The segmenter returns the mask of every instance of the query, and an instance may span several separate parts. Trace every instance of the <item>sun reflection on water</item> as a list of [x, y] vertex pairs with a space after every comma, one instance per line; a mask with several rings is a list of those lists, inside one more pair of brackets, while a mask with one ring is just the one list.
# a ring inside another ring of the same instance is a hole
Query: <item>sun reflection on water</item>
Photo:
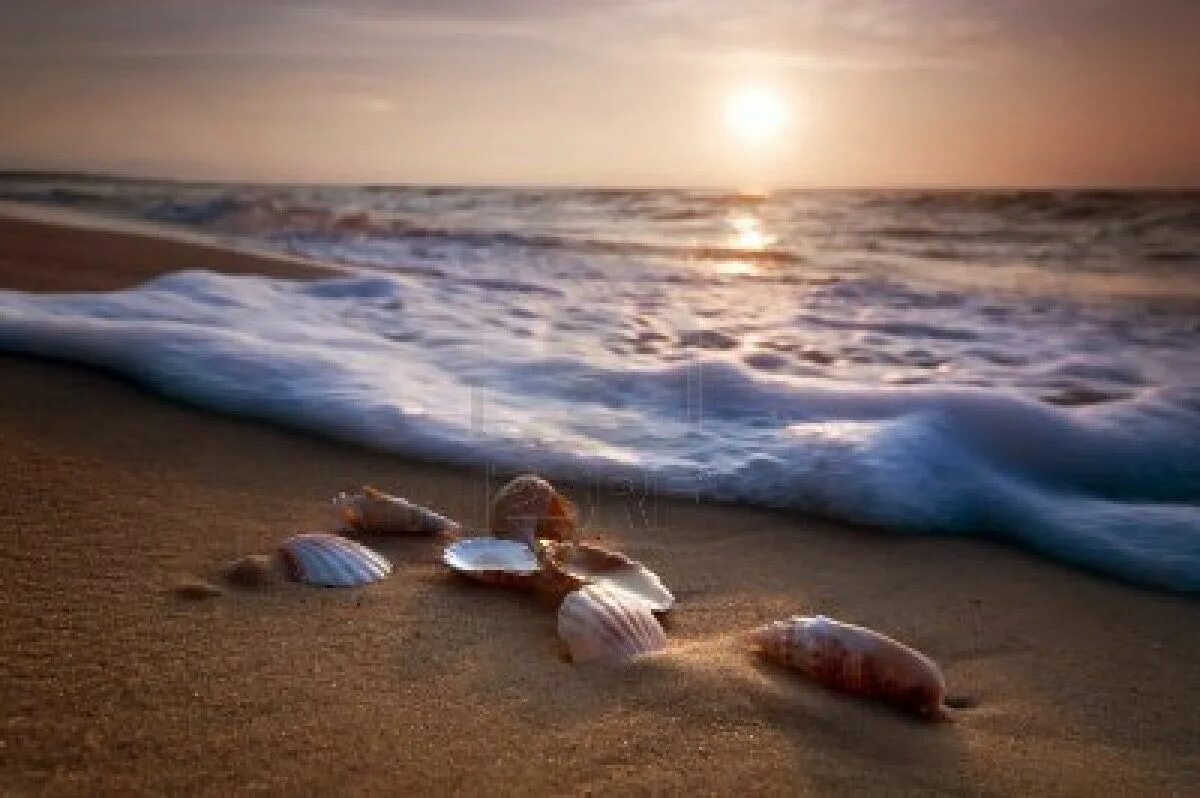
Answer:
[[[775, 244], [777, 239], [765, 230], [761, 219], [752, 214], [744, 213], [730, 217], [729, 224], [732, 229], [728, 242], [729, 248], [750, 253], [763, 252]], [[755, 275], [761, 272], [760, 264], [752, 257], [734, 258], [720, 261], [716, 268], [721, 274], [735, 276]]]

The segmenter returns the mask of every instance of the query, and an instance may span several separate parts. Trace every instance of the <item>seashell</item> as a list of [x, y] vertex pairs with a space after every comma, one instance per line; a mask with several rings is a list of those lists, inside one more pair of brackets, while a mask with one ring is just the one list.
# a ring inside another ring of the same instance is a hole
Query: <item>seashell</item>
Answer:
[[292, 579], [313, 585], [332, 587], [346, 587], [364, 585], [380, 580], [391, 572], [392, 566], [384, 556], [356, 542], [340, 536], [326, 533], [301, 533], [286, 539], [280, 546], [280, 555]]
[[654, 612], [666, 612], [674, 606], [675, 598], [656, 574], [637, 561], [623, 554], [585, 543], [548, 544], [542, 548], [548, 570], [555, 570], [563, 577], [570, 590], [585, 584], [597, 584], [625, 591], [644, 601]]
[[603, 585], [591, 584], [569, 593], [564, 599], [558, 610], [558, 634], [568, 648], [572, 661], [576, 664], [593, 661], [608, 664], [623, 664], [664, 649], [667, 644], [665, 632], [645, 602], [623, 591], [611, 589]]
[[518, 541], [489, 537], [471, 537], [462, 539], [445, 548], [442, 561], [450, 568], [460, 574], [480, 582], [502, 586], [528, 588], [536, 585], [542, 567], [533, 551], [526, 545]]
[[178, 583], [173, 587], [172, 591], [176, 597], [191, 600], [202, 600], [222, 595], [224, 591], [218, 586], [199, 579], [189, 578]]
[[459, 524], [429, 509], [402, 498], [389, 495], [371, 486], [364, 486], [361, 493], [355, 494], [340, 493], [332, 502], [340, 517], [349, 528], [360, 532], [382, 534], [417, 534], [432, 535], [457, 533]]
[[244, 588], [256, 588], [265, 587], [282, 581], [284, 576], [280, 561], [275, 556], [268, 554], [252, 554], [242, 556], [223, 565], [220, 571], [221, 575], [226, 582], [234, 586]]
[[567, 540], [576, 538], [577, 512], [573, 504], [553, 488], [549, 482], [533, 474], [526, 474], [514, 478], [499, 491], [492, 502], [489, 515], [489, 530], [497, 537], [523, 540], [530, 544], [535, 539]]
[[944, 678], [937, 664], [920, 652], [878, 632], [818, 615], [813, 617], [794, 617], [758, 628], [751, 636], [752, 645], [764, 658], [798, 670], [819, 683], [846, 693], [874, 698], [934, 720], [950, 719], [944, 706], [946, 691]]

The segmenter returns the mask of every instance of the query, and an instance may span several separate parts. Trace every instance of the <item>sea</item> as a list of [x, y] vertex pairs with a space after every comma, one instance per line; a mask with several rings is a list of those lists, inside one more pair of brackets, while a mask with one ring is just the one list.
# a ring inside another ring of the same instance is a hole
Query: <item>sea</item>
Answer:
[[392, 453], [637, 490], [642, 493], [768, 506], [904, 534], [973, 536], [1006, 542], [1123, 581], [1179, 592], [1200, 593], [1200, 192], [797, 190], [761, 194], [706, 190], [202, 184], [60, 175], [9, 175], [0, 179], [0, 198], [192, 231], [228, 244], [340, 264], [346, 271], [315, 282], [184, 270], [114, 293], [30, 294], [0, 290], [0, 350], [100, 365], [176, 400], [239, 416], [262, 419]]

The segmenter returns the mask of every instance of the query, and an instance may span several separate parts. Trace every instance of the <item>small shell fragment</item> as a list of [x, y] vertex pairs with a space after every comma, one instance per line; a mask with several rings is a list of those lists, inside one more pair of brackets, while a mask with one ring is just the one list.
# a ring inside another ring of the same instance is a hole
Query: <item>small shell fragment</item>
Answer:
[[567, 595], [558, 609], [558, 634], [566, 645], [574, 663], [597, 662], [608, 664], [623, 664], [666, 648], [667, 640], [663, 628], [645, 603], [629, 594], [600, 585], [588, 585]]
[[348, 528], [361, 532], [379, 534], [414, 534], [431, 535], [456, 533], [459, 528], [459, 524], [427, 508], [400, 497], [390, 495], [370, 486], [363, 486], [361, 493], [353, 494], [341, 493], [331, 501], [335, 509]]
[[795, 669], [825, 686], [850, 694], [874, 698], [934, 720], [948, 719], [949, 715], [944, 706], [946, 690], [944, 678], [937, 664], [920, 652], [878, 632], [818, 615], [811, 617], [795, 617], [769, 624], [754, 631], [751, 636], [752, 645], [764, 658]]
[[284, 573], [280, 560], [272, 554], [249, 554], [237, 558], [225, 564], [220, 571], [222, 577], [228, 584], [242, 588], [261, 588], [283, 581]]
[[449, 568], [469, 578], [485, 583], [509, 587], [533, 587], [537, 582], [541, 569], [540, 563], [532, 550], [526, 545], [518, 541], [489, 537], [468, 537], [460, 540], [446, 547], [443, 553], [443, 561]]
[[202, 600], [222, 595], [224, 591], [218, 586], [203, 580], [190, 578], [177, 583], [172, 589], [173, 594], [180, 598], [191, 600]]
[[641, 599], [655, 612], [666, 612], [674, 606], [675, 598], [656, 574], [639, 562], [621, 553], [607, 550], [598, 546], [582, 543], [547, 544], [543, 549], [548, 567], [557, 571], [576, 587], [586, 584], [595, 584], [623, 590]]
[[391, 572], [392, 566], [384, 556], [356, 542], [340, 536], [326, 533], [301, 533], [287, 539], [280, 545], [280, 555], [292, 579], [313, 585], [331, 587], [348, 587], [368, 584], [382, 579]]
[[526, 474], [514, 478], [499, 491], [492, 502], [489, 515], [489, 530], [497, 537], [522, 540], [530, 544], [534, 539], [565, 540], [575, 539], [577, 532], [577, 513], [573, 504], [555, 490], [549, 482], [533, 474]]

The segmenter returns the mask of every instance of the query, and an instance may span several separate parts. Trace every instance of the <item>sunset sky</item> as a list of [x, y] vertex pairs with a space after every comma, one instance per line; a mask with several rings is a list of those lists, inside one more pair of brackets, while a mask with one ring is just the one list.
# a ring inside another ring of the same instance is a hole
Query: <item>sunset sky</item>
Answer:
[[405, 2], [378, 0], [0, 0], [0, 168], [66, 168], [205, 178], [285, 181], [732, 186], [1057, 185], [1200, 185], [1200, 1], [1188, 0], [424, 0]]

